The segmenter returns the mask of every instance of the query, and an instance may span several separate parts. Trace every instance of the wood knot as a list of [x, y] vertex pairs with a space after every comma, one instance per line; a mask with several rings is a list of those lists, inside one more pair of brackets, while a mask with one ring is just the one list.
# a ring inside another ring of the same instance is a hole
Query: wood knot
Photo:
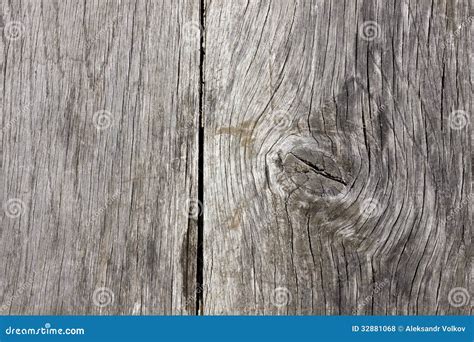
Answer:
[[331, 150], [314, 140], [291, 137], [280, 146], [273, 156], [271, 171], [272, 182], [282, 195], [295, 194], [303, 201], [325, 199], [340, 195], [352, 181], [352, 176], [348, 169], [348, 162], [344, 159], [340, 153], [333, 153]]

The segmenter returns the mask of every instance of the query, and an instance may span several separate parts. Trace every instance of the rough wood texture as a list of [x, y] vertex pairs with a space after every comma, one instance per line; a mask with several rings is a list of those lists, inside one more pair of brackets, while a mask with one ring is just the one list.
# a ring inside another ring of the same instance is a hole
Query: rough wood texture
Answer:
[[0, 42], [1, 146], [1, 202], [3, 206], [0, 237], [0, 302], [2, 314], [195, 314], [196, 249], [197, 239], [196, 219], [187, 213], [188, 204], [197, 201], [199, 82], [200, 41], [195, 22], [199, 23], [200, 4], [193, 1], [81, 1], [2, 1], [1, 26], [5, 29]]
[[83, 0], [2, 0], [1, 5], [0, 76], [1, 139], [0, 314], [469, 314], [472, 309], [472, 149], [470, 115], [473, 109], [472, 0], [415, 1], [285, 0]]
[[471, 308], [469, 301], [460, 306], [449, 303], [470, 291], [471, 211], [471, 162], [470, 125], [463, 125], [472, 111], [472, 44], [471, 25], [473, 10], [471, 1], [208, 1], [206, 5], [205, 36], [205, 157], [204, 282], [207, 286], [204, 295], [204, 314], [468, 314]]

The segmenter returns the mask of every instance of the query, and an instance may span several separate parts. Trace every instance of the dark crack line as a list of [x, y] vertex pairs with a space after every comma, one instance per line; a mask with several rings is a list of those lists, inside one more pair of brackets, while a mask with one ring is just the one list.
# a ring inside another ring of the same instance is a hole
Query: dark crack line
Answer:
[[327, 172], [323, 169], [320, 168], [311, 162], [301, 158], [292, 153], [290, 154], [303, 163], [307, 166], [311, 168], [311, 170], [320, 175], [326, 178], [344, 185], [345, 186], [347, 186], [347, 183], [341, 177], [335, 176]]
[[196, 315], [202, 315], [203, 291], [198, 290], [205, 288], [203, 283], [204, 277], [204, 212], [205, 208], [204, 203], [204, 140], [205, 142], [204, 129], [203, 109], [204, 93], [204, 35], [205, 25], [204, 0], [200, 0], [200, 26], [201, 30], [200, 35], [200, 48], [199, 71], [199, 116], [198, 139], [198, 199], [201, 204], [201, 212], [198, 217], [197, 250], [196, 273], [196, 287], [195, 291], [196, 297]]

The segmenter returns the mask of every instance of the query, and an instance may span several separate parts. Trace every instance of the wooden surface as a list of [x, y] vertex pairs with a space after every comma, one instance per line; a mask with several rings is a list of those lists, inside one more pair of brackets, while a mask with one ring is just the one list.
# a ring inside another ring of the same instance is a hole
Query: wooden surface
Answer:
[[[445, 36], [456, 29], [473, 12], [472, 1], [447, 2], [413, 1], [409, 3], [378, 1], [207, 1], [205, 28], [205, 160], [204, 281], [208, 286], [204, 295], [204, 309], [206, 314], [450, 314], [469, 313], [470, 305], [454, 307], [448, 303], [448, 294], [453, 287], [469, 288], [471, 237], [470, 202], [464, 204], [471, 192], [471, 166], [470, 126], [456, 131], [449, 126], [449, 116], [455, 109], [472, 113], [472, 37], [469, 24], [453, 40], [452, 46], [443, 46]], [[461, 204], [463, 208], [448, 222], [447, 215]], [[368, 21], [375, 21], [379, 26], [364, 25]]]
[[471, 1], [290, 1], [166, 0], [82, 1], [2, 1], [0, 53], [1, 137], [0, 314], [333, 314], [472, 314], [472, 160], [473, 58], [472, 27], [474, 9]]
[[2, 78], [0, 83], [2, 118], [1, 201], [5, 204], [11, 199], [21, 200], [21, 216], [11, 218], [2, 214], [0, 249], [0, 295], [3, 314], [191, 314], [195, 314], [196, 249], [197, 237], [196, 220], [188, 215], [187, 205], [190, 200], [197, 200], [197, 131], [199, 107], [199, 37], [190, 36], [187, 23], [199, 22], [199, 5], [192, 1], [111, 1], [13, 1], [1, 26], [10, 20], [20, 20], [25, 28], [20, 40], [10, 40], [4, 35], [0, 45]]

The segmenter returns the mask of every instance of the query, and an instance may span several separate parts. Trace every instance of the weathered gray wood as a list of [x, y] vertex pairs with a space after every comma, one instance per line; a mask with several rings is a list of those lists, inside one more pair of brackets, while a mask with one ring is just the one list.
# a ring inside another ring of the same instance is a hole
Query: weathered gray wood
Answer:
[[[470, 115], [473, 106], [472, 5], [469, 1], [277, 1], [205, 1], [182, 0], [70, 1], [9, 1], [1, 4], [0, 78], [1, 136], [0, 314], [195, 314], [305, 314], [465, 314], [471, 312], [472, 280], [471, 224], [472, 150]], [[198, 123], [202, 117], [204, 148], [200, 149]], [[200, 183], [199, 162], [204, 161], [204, 178]], [[203, 239], [204, 257], [201, 261], [199, 240]], [[203, 273], [205, 284], [196, 284]], [[204, 302], [198, 309], [202, 289]], [[197, 199], [204, 192], [203, 206]]]
[[463, 125], [472, 112], [472, 1], [207, 1], [205, 27], [205, 94], [204, 283], [204, 314], [468, 314], [472, 308], [468, 296], [472, 293], [471, 224], [471, 163], [470, 124]]
[[197, 240], [196, 217], [188, 214], [188, 204], [197, 203], [197, 191], [199, 92], [199, 3], [191, 0], [167, 1], [82, 1], [31, 0], [2, 2], [1, 25], [4, 30], [0, 43], [1, 168], [0, 189], [2, 207], [0, 241], [0, 314], [195, 314], [196, 250]]

